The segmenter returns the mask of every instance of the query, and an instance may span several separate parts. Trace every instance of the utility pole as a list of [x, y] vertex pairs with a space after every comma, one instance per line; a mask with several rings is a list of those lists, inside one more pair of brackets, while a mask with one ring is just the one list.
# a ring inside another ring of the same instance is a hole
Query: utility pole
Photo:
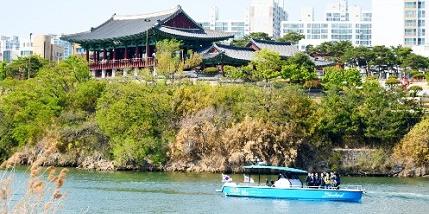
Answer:
[[31, 65], [32, 49], [33, 45], [32, 44], [32, 33], [30, 33], [29, 36], [30, 41], [29, 42], [30, 49], [29, 53], [28, 62], [28, 69], [27, 71], [28, 75], [28, 79], [30, 79], [31, 75], [30, 76], [31, 72]]

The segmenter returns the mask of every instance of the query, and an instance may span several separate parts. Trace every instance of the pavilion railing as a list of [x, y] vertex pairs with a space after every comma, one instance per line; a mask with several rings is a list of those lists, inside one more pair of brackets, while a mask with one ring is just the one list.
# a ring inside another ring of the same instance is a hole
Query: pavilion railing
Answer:
[[150, 58], [139, 58], [126, 59], [116, 60], [110, 60], [94, 61], [90, 62], [89, 66], [91, 70], [108, 70], [117, 69], [138, 68], [142, 68], [151, 67], [155, 66], [155, 62], [154, 58], [150, 57]]

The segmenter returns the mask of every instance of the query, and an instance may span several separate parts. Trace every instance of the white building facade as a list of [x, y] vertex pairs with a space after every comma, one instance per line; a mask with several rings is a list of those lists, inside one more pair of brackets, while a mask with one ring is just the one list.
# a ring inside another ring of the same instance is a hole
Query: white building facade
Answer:
[[0, 36], [0, 61], [9, 62], [13, 60], [18, 58], [20, 55], [20, 44], [19, 37], [17, 36], [11, 36], [13, 37], [5, 36]]
[[398, 45], [410, 47], [418, 54], [429, 56], [429, 31], [427, 34], [425, 29], [429, 29], [429, 0], [373, 0], [372, 5], [373, 11], [374, 41], [374, 45], [398, 46]]
[[282, 6], [277, 1], [273, 0], [252, 0], [250, 5], [248, 18], [249, 20], [249, 32], [263, 32], [267, 33], [271, 37], [277, 38], [281, 36], [281, 22], [287, 20], [288, 16], [286, 12]]
[[235, 38], [240, 38], [249, 33], [249, 25], [247, 21], [245, 20], [223, 20], [219, 19], [219, 11], [217, 7], [213, 7], [211, 11], [210, 16], [210, 20], [200, 22], [201, 25], [204, 29], [232, 33], [235, 35]]
[[299, 49], [304, 50], [309, 45], [319, 45], [324, 42], [333, 41], [349, 41], [358, 46], [372, 46], [372, 13], [364, 10], [357, 6], [353, 6], [349, 7], [347, 0], [339, 0], [330, 6], [325, 13], [325, 17], [323, 21], [315, 21], [314, 16], [314, 9], [304, 9], [301, 13], [301, 20], [297, 21], [283, 21], [281, 25], [281, 34], [282, 36], [290, 32], [296, 32], [304, 35], [305, 39], [301, 40], [299, 44]]

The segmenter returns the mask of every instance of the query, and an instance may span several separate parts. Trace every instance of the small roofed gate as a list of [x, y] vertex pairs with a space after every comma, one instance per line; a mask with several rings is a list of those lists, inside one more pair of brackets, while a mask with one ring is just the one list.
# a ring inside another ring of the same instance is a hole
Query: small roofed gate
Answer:
[[121, 69], [126, 76], [128, 70], [152, 67], [156, 66], [156, 56], [155, 51], [156, 42], [165, 39], [176, 39], [182, 41], [184, 50], [193, 49], [195, 52], [208, 47], [214, 42], [233, 38], [233, 34], [213, 31], [205, 30], [184, 12], [179, 5], [176, 9], [149, 14], [133, 16], [119, 16], [115, 15], [101, 25], [86, 32], [63, 36], [62, 40], [80, 44], [87, 51], [86, 56], [91, 70], [94, 76], [101, 77], [115, 76], [116, 70]]

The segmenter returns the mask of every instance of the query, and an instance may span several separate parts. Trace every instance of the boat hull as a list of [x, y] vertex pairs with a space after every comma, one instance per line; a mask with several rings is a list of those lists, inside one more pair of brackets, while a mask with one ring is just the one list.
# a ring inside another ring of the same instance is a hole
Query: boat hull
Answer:
[[345, 190], [323, 189], [299, 188], [280, 188], [260, 186], [245, 186], [231, 185], [225, 184], [222, 189], [223, 195], [230, 197], [245, 197], [264, 198], [281, 199], [304, 200], [311, 200], [334, 201], [341, 201], [356, 202], [360, 202], [362, 197], [363, 191], [361, 190]]

